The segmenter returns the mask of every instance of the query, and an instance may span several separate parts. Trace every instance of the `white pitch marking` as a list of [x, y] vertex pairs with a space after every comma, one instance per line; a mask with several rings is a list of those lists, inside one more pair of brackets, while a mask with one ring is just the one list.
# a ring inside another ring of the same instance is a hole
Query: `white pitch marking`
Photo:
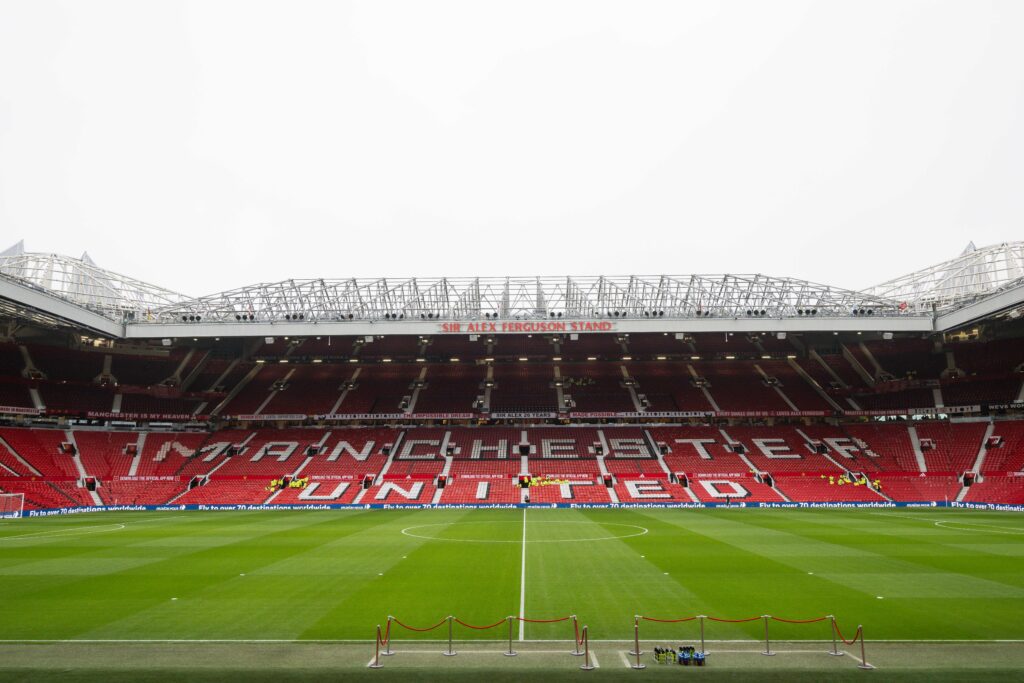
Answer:
[[[484, 539], [468, 539], [433, 537], [410, 533], [412, 530], [433, 527], [450, 527], [455, 525], [474, 524], [490, 524], [503, 523], [498, 521], [470, 522], [458, 522], [418, 525], [407, 527], [401, 530], [402, 534], [411, 537], [437, 541], [471, 543], [515, 543], [520, 541], [510, 540]], [[530, 543], [555, 543], [588, 542], [610, 540], [618, 540], [645, 535], [649, 533], [649, 529], [636, 525], [616, 523], [603, 523], [607, 526], [627, 527], [639, 530], [638, 533], [633, 533], [620, 536], [608, 536], [589, 538], [565, 539], [543, 539], [526, 541]], [[593, 522], [553, 521], [535, 521], [535, 524], [593, 524]]]
[[[870, 514], [904, 518], [922, 522], [933, 522], [934, 526], [948, 530], [965, 531], [988, 531], [991, 533], [997, 533], [1013, 535], [1019, 535], [1024, 534], [1024, 530], [1016, 530], [989, 524], [951, 519], [945, 519], [923, 518], [913, 515], [904, 515], [892, 513], [871, 512]], [[964, 529], [960, 528], [945, 526], [947, 524], [955, 524], [960, 526], [977, 527], [984, 527], [980, 529], [974, 528]]]
[[519, 641], [524, 641], [525, 637], [525, 623], [522, 619], [525, 612], [525, 583], [526, 561], [527, 528], [526, 521], [526, 508], [523, 508], [523, 523], [522, 546], [521, 573], [521, 586], [519, 612], [519, 632], [518, 637]]
[[[60, 537], [64, 535], [74, 536], [108, 532], [125, 529], [126, 525], [122, 523], [109, 523], [111, 524], [82, 526], [59, 529], [35, 533], [15, 535], [13, 536], [0, 537], [0, 541], [15, 540], [25, 538], [41, 537], [46, 538]], [[82, 532], [81, 529], [103, 529], [100, 531], [88, 531]]]
[[632, 668], [632, 664], [628, 659], [625, 651], [620, 650], [619, 653], [621, 659], [624, 665], [628, 668]]
[[[842, 653], [861, 663], [861, 659], [852, 653], [848, 651], [845, 651]], [[877, 668], [869, 662], [865, 661], [866, 665], [871, 667], [872, 669]]]
[[595, 669], [596, 668], [600, 668], [600, 665], [596, 656], [596, 652], [590, 652], [589, 655], [591, 661]]

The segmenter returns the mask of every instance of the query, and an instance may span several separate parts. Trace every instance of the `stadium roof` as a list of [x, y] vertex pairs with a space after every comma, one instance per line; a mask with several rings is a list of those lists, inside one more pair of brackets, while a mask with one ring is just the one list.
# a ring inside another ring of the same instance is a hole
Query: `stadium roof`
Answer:
[[54, 254], [26, 252], [22, 241], [0, 254], [0, 311], [44, 324], [78, 327], [113, 337], [140, 338], [350, 334], [406, 334], [534, 332], [866, 331], [929, 332], [946, 330], [1024, 306], [1024, 241], [976, 249], [972, 243], [960, 257], [859, 292], [795, 279], [759, 275], [733, 275], [444, 278], [308, 279], [259, 284], [198, 298], [194, 298], [100, 268], [85, 253], [80, 259]]

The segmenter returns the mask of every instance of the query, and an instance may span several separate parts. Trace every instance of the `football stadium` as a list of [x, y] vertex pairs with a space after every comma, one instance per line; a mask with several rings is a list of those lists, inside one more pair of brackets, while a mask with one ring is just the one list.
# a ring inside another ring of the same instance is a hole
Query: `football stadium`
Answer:
[[765, 680], [933, 680], [1020, 679], [1024, 655], [1024, 242], [969, 247], [957, 257], [859, 291], [772, 275], [298, 279], [253, 285], [198, 298], [105, 269], [88, 257], [32, 252], [21, 241], [0, 254], [0, 565], [6, 618], [0, 621], [0, 677], [18, 680], [302, 680], [329, 675], [361, 680], [518, 680], [534, 678]]

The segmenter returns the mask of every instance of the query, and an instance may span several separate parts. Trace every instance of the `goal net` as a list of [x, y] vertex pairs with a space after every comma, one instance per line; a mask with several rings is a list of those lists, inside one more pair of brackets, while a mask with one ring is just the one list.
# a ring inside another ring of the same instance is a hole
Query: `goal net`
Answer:
[[23, 517], [24, 497], [24, 493], [0, 493], [0, 519], [19, 518]]

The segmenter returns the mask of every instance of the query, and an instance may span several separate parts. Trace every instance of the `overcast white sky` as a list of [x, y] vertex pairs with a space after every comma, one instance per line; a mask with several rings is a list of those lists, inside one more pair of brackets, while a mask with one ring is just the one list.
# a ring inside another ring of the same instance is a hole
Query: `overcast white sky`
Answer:
[[29, 250], [89, 255], [102, 266], [193, 295], [292, 277], [764, 272], [860, 288], [957, 255], [965, 245], [1024, 239], [1024, 2], [594, 2], [193, 2], [0, 0], [0, 251], [23, 237]]

